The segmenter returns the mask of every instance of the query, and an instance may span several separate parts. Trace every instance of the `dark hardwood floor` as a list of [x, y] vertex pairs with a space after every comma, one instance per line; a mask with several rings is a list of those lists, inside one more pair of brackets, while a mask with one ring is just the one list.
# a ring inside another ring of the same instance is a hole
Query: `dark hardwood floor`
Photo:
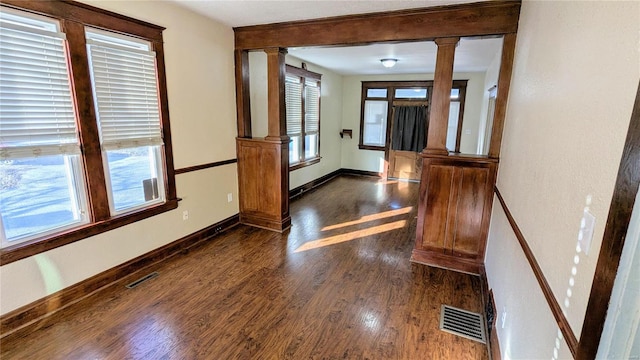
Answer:
[[51, 316], [41, 328], [26, 334], [18, 332], [5, 338], [1, 344], [1, 359], [488, 359], [486, 346], [438, 330], [441, 303], [477, 312], [481, 311], [480, 281], [477, 277], [409, 263], [414, 241], [418, 184], [342, 176], [291, 203], [293, 226], [289, 233], [280, 234], [244, 226], [240, 226], [153, 267], [160, 275], [132, 289], [125, 289], [124, 285], [146, 274], [137, 274]]

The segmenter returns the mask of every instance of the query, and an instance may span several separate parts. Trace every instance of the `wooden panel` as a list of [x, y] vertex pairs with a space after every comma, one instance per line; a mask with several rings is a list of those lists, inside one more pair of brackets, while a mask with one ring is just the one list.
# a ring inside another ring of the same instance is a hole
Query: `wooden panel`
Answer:
[[502, 138], [506, 115], [506, 111], [511, 80], [514, 57], [516, 42], [516, 33], [504, 35], [499, 76], [497, 86], [498, 86], [494, 113], [494, 117], [488, 156], [492, 158], [499, 158], [501, 146]]
[[259, 200], [259, 210], [264, 213], [278, 215], [280, 214], [280, 204], [279, 200], [281, 195], [278, 190], [279, 188], [279, 172], [275, 165], [279, 163], [278, 149], [274, 147], [270, 148], [261, 148], [260, 150], [259, 159], [260, 165], [256, 164], [255, 165], [258, 170], [258, 193], [254, 195], [257, 196]]
[[230, 160], [225, 160], [221, 161], [208, 163], [199, 165], [191, 166], [183, 168], [177, 169], [175, 170], [175, 174], [182, 174], [201, 170], [211, 168], [227, 165], [228, 164], [237, 163], [237, 159], [228, 159]]
[[283, 164], [288, 156], [283, 150], [287, 147], [287, 143], [279, 139], [274, 140], [237, 138], [238, 167], [240, 214], [240, 223], [265, 228], [281, 232], [290, 227], [288, 177], [288, 165]]
[[423, 166], [429, 168], [426, 173], [428, 177], [422, 179], [426, 187], [426, 194], [424, 222], [424, 231], [422, 237], [422, 249], [431, 249], [435, 248], [444, 250], [447, 227], [447, 223], [449, 212], [449, 204], [451, 201], [452, 184], [454, 176], [454, 166], [431, 165], [426, 162]]
[[455, 233], [452, 248], [454, 255], [461, 256], [476, 257], [480, 254], [481, 232], [482, 219], [485, 213], [485, 199], [488, 193], [491, 194], [491, 187], [493, 186], [488, 184], [489, 172], [489, 168], [477, 167], [465, 167], [456, 169], [460, 171], [460, 190], [457, 197], [456, 210]]
[[431, 39], [442, 37], [455, 37], [511, 33], [516, 31], [520, 9], [520, 1], [494, 1], [489, 2], [367, 14], [283, 23], [234, 28], [236, 49], [262, 49], [270, 47], [289, 47], [331, 45], [360, 45], [366, 43], [393, 41], [409, 41]]

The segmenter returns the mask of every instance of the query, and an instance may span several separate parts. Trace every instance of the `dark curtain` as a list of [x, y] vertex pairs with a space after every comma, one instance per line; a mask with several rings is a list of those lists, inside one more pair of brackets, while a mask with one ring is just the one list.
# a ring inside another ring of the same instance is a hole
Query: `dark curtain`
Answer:
[[399, 150], [420, 152], [426, 147], [426, 106], [395, 106], [392, 134], [392, 150]]

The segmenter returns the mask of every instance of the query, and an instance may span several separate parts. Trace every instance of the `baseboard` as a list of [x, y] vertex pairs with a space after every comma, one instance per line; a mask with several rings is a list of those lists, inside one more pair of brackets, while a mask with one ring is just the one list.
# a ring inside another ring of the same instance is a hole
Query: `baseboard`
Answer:
[[[489, 287], [488, 280], [484, 266], [481, 266], [479, 273], [481, 284], [481, 293], [485, 319], [487, 319], [485, 323], [486, 327], [488, 340], [487, 344], [490, 360], [501, 360], [501, 356], [497, 333], [497, 329], [496, 325], [497, 319], [497, 310], [492, 291]], [[489, 306], [492, 308], [492, 318], [488, 319], [491, 313]]]
[[299, 197], [306, 193], [319, 187], [339, 176], [343, 175], [358, 176], [372, 177], [381, 178], [383, 173], [353, 169], [341, 168], [330, 173], [295, 188], [290, 190], [289, 193], [290, 199], [294, 199]]
[[343, 169], [338, 169], [317, 179], [311, 181], [307, 183], [297, 187], [289, 191], [290, 200], [298, 197], [309, 191], [310, 191], [328, 182], [341, 174]]
[[36, 328], [54, 313], [73, 304], [114, 283], [126, 277], [169, 258], [195, 245], [239, 224], [239, 215], [237, 214], [149, 252], [50, 295], [12, 311], [0, 317], [0, 339], [18, 331], [25, 331]]
[[339, 173], [345, 175], [364, 176], [380, 178], [382, 178], [384, 173], [380, 173], [371, 171], [360, 170], [354, 169], [341, 168]]

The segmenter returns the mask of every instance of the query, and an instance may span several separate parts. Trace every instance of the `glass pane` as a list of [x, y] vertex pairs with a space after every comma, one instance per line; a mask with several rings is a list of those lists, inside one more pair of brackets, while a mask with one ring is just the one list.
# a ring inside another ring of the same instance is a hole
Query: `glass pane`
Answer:
[[289, 144], [289, 160], [290, 164], [295, 164], [299, 162], [300, 162], [300, 136], [291, 136], [290, 138], [291, 140]]
[[460, 95], [460, 89], [452, 89], [451, 92], [451, 96], [450, 94], [451, 99], [458, 99]]
[[4, 232], [3, 246], [10, 245], [87, 222], [85, 194], [78, 156], [64, 155], [38, 157], [8, 160], [0, 160], [0, 211]]
[[160, 146], [146, 146], [144, 147], [130, 148], [107, 151], [107, 164], [111, 190], [111, 199], [114, 212], [119, 212], [164, 201], [164, 188], [163, 171], [160, 162]]
[[396, 89], [395, 92], [395, 98], [420, 99], [426, 99], [427, 97], [427, 89], [425, 88], [414, 88], [412, 89]]
[[381, 89], [367, 89], [367, 97], [370, 98], [386, 98], [387, 96], [387, 89], [383, 88]]
[[460, 104], [459, 102], [451, 102], [448, 123], [448, 129], [447, 133], [446, 146], [449, 151], [455, 151], [457, 136], [458, 122], [459, 118]]
[[385, 146], [386, 139], [387, 117], [387, 108], [388, 104], [386, 100], [385, 101], [367, 100], [365, 101], [363, 135], [363, 145], [381, 146]]
[[305, 136], [305, 159], [312, 159], [317, 157], [318, 155], [318, 138], [317, 134], [311, 134], [313, 135], [309, 135]]

